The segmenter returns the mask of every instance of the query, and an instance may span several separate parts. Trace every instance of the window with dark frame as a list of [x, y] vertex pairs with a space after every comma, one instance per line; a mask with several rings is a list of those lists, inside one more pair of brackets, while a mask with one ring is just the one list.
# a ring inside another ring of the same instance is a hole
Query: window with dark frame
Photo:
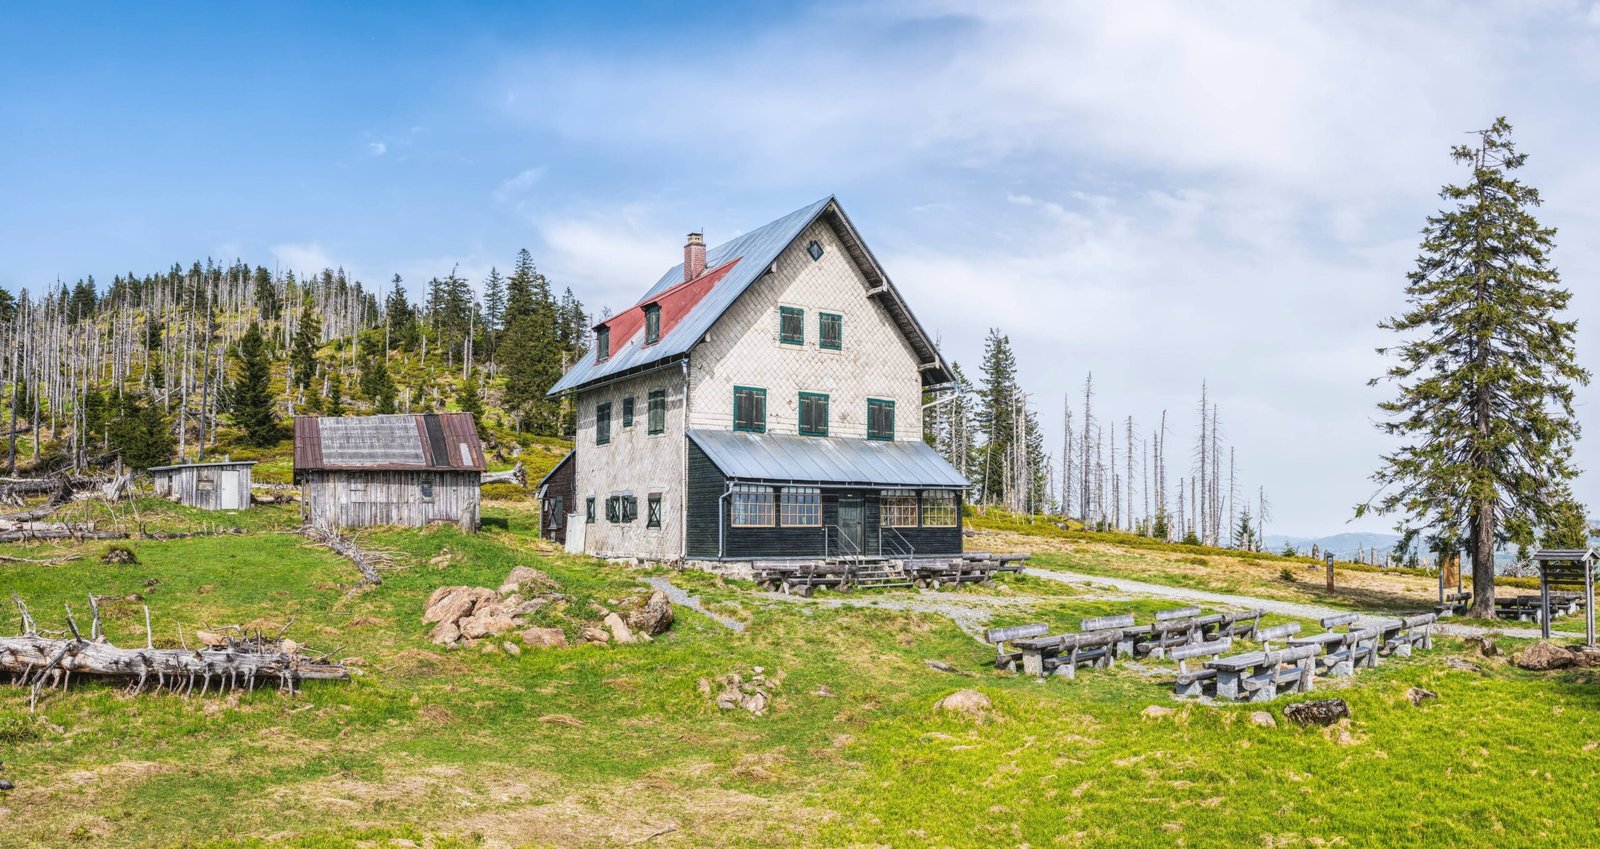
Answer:
[[607, 498], [606, 514], [608, 522], [620, 524], [629, 523], [637, 519], [637, 500], [635, 496], [629, 495], [614, 495]]
[[658, 342], [660, 338], [660, 306], [656, 304], [651, 304], [644, 307], [645, 329], [645, 345], [652, 345]]
[[804, 309], [784, 306], [779, 308], [780, 324], [780, 342], [789, 345], [804, 345]]
[[779, 524], [784, 527], [821, 527], [821, 490], [817, 487], [784, 487], [780, 494]]
[[766, 432], [766, 390], [762, 388], [736, 386], [734, 390], [733, 429], [736, 431], [762, 433]]
[[647, 499], [647, 507], [646, 528], [660, 528], [662, 524], [661, 509], [662, 495], [659, 493], [651, 493]]
[[597, 445], [607, 444], [610, 440], [611, 406], [610, 401], [596, 405], [595, 420], [595, 441]]
[[740, 484], [734, 486], [730, 498], [730, 524], [734, 527], [772, 527], [775, 523], [774, 488], [770, 486]]
[[605, 327], [600, 327], [595, 332], [597, 361], [602, 363], [608, 360], [610, 355], [609, 334], [609, 328]]
[[649, 391], [647, 409], [647, 434], [654, 435], [664, 433], [665, 429], [666, 403], [666, 390], [659, 389]]
[[923, 490], [922, 495], [922, 527], [954, 528], [958, 526], [959, 514], [957, 492], [948, 490]]
[[807, 246], [807, 254], [815, 261], [820, 260], [824, 253], [824, 249], [817, 240], [811, 240]]
[[622, 427], [627, 428], [631, 428], [634, 422], [635, 404], [635, 397], [630, 395], [623, 398], [622, 405]]
[[420, 493], [422, 498], [426, 500], [432, 500], [434, 493], [434, 481], [430, 478], [423, 478], [420, 482]]
[[819, 312], [819, 347], [826, 350], [842, 350], [842, 314]]
[[594, 524], [596, 521], [596, 498], [592, 496], [586, 498], [585, 508], [586, 524]]
[[884, 526], [895, 528], [914, 528], [918, 526], [918, 502], [917, 491], [913, 489], [895, 489], [881, 491], [881, 502], [882, 522]]
[[827, 436], [829, 424], [828, 417], [829, 396], [823, 393], [807, 392], [800, 392], [798, 398], [798, 434], [809, 436]]
[[887, 441], [893, 441], [895, 425], [894, 420], [894, 401], [884, 399], [868, 399], [867, 406], [867, 437], [872, 440]]

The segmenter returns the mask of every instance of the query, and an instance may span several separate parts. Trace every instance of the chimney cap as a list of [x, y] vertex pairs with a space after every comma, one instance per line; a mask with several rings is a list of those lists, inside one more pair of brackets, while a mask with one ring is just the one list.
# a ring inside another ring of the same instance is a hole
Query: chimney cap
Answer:
[[703, 232], [690, 232], [687, 236], [687, 244], [692, 245], [704, 245]]

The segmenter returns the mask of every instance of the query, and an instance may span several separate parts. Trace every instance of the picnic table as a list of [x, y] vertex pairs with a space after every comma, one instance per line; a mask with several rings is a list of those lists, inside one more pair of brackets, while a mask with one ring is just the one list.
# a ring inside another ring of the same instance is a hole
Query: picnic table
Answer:
[[986, 629], [984, 633], [984, 640], [995, 645], [997, 652], [995, 668], [1015, 671], [1017, 665], [1021, 660], [1023, 655], [1021, 651], [1006, 651], [1004, 643], [1025, 639], [1046, 636], [1050, 627], [1042, 622], [1022, 625]]
[[1216, 671], [1216, 697], [1239, 701], [1270, 701], [1283, 692], [1300, 692], [1313, 690], [1315, 667], [1313, 659], [1321, 650], [1316, 645], [1303, 645], [1272, 651], [1259, 651], [1204, 661], [1204, 668]]
[[1290, 638], [1287, 643], [1292, 647], [1312, 645], [1319, 651], [1313, 658], [1319, 674], [1338, 677], [1353, 676], [1358, 666], [1375, 666], [1379, 632], [1376, 627], [1352, 631], [1329, 631], [1324, 633]]
[[1175, 694], [1182, 696], [1198, 696], [1205, 695], [1208, 687], [1213, 687], [1218, 674], [1218, 669], [1206, 668], [1191, 670], [1186, 663], [1189, 659], [1201, 657], [1217, 658], [1232, 647], [1232, 637], [1224, 637], [1214, 641], [1192, 644], [1173, 648], [1168, 655], [1178, 663], [1178, 675], [1175, 685]]
[[1409, 657], [1414, 647], [1426, 650], [1432, 648], [1432, 628], [1438, 614], [1426, 613], [1379, 621], [1375, 627], [1379, 631], [1378, 650], [1381, 654]]
[[1023, 673], [1041, 678], [1050, 673], [1073, 679], [1079, 666], [1112, 667], [1115, 643], [1120, 639], [1121, 633], [1119, 628], [1085, 633], [1048, 636], [1013, 641], [1013, 645], [1021, 651]]

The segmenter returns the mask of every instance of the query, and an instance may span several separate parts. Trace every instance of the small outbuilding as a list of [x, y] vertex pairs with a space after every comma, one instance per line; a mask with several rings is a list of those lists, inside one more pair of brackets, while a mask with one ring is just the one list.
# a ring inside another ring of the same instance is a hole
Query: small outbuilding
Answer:
[[302, 416], [295, 419], [294, 481], [301, 489], [303, 519], [309, 524], [330, 529], [386, 525], [419, 527], [435, 522], [451, 522], [470, 532], [479, 525], [481, 476], [487, 467], [473, 416], [466, 413], [330, 417]]
[[224, 461], [219, 462], [180, 464], [150, 468], [156, 495], [189, 506], [211, 510], [231, 510], [246, 509], [251, 505], [252, 461]]

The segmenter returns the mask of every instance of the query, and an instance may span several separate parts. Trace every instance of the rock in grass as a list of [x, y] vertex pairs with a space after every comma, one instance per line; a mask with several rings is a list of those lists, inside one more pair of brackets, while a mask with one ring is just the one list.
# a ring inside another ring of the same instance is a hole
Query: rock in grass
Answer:
[[14, 784], [8, 780], [0, 779], [0, 792], [10, 791], [14, 789]]
[[1499, 633], [1493, 632], [1483, 634], [1468, 637], [1463, 641], [1466, 647], [1482, 657], [1495, 657], [1500, 653], [1496, 641]]
[[1351, 715], [1347, 702], [1342, 699], [1326, 699], [1297, 703], [1286, 706], [1283, 711], [1286, 718], [1301, 725], [1312, 725], [1327, 726]]
[[590, 626], [585, 628], [582, 634], [585, 641], [590, 643], [601, 644], [609, 643], [610, 639], [610, 635], [605, 629], [594, 626]]
[[965, 677], [972, 677], [970, 673], [960, 669], [945, 661], [934, 659], [925, 659], [924, 664], [931, 669], [938, 671], [959, 675]]
[[1584, 645], [1576, 645], [1569, 649], [1574, 661], [1574, 665], [1578, 667], [1595, 667], [1600, 666], [1600, 647], [1592, 647]]
[[661, 634], [671, 628], [675, 618], [672, 604], [664, 591], [656, 590], [643, 602], [632, 606], [627, 614], [626, 623], [632, 630], [641, 634], [653, 636]]
[[621, 617], [614, 612], [606, 614], [603, 620], [603, 624], [610, 631], [614, 641], [620, 644], [633, 643], [638, 641], [632, 631]]
[[513, 642], [507, 641], [502, 643], [502, 648], [508, 655], [515, 656], [520, 656], [521, 652], [521, 648]]
[[1472, 672], [1481, 674], [1483, 671], [1482, 667], [1471, 661], [1454, 656], [1447, 656], [1444, 661], [1445, 665], [1450, 668], [1462, 671]]
[[973, 716], [981, 716], [992, 707], [992, 702], [985, 694], [969, 689], [961, 689], [945, 697], [936, 703], [935, 707], [941, 710]]
[[1170, 715], [1175, 711], [1171, 708], [1158, 705], [1149, 705], [1141, 712], [1141, 716], [1148, 718], [1158, 718]]
[[1277, 723], [1275, 718], [1270, 712], [1264, 711], [1255, 711], [1250, 714], [1250, 722], [1254, 725], [1260, 727], [1271, 728], [1276, 727]]
[[1424, 702], [1430, 700], [1436, 700], [1439, 698], [1437, 693], [1418, 687], [1412, 687], [1407, 690], [1406, 696], [1414, 706], [1419, 706]]
[[1538, 641], [1512, 656], [1512, 663], [1522, 669], [1537, 671], [1546, 671], [1564, 668], [1574, 665], [1575, 659], [1572, 652], [1547, 641]]
[[525, 644], [534, 648], [565, 648], [568, 644], [564, 631], [559, 628], [534, 627], [521, 631], [521, 636]]

